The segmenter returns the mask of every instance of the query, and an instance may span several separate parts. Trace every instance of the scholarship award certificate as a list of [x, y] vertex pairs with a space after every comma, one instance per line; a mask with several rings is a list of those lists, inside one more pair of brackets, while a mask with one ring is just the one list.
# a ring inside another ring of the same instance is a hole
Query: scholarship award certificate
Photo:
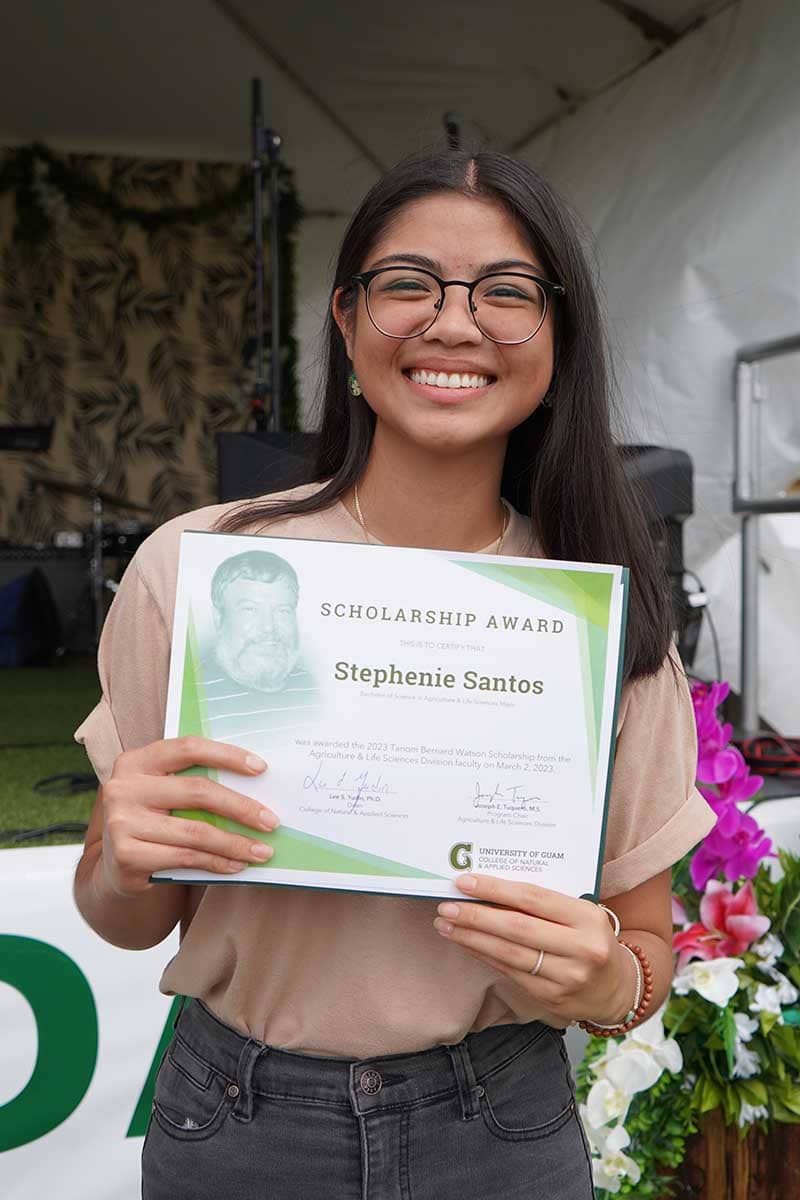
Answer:
[[185, 814], [261, 838], [275, 848], [269, 863], [249, 866], [233, 878], [176, 868], [153, 877], [185, 881], [292, 885], [432, 897], [458, 896], [452, 880], [465, 869], [543, 885], [575, 896], [598, 897], [620, 682], [628, 582], [627, 569], [615, 566], [324, 541], [191, 532], [182, 534], [165, 737], [194, 734], [243, 746], [267, 760], [269, 770], [255, 779], [224, 771], [214, 773], [221, 783], [270, 805], [282, 822], [274, 833], [256, 833], [198, 809]]

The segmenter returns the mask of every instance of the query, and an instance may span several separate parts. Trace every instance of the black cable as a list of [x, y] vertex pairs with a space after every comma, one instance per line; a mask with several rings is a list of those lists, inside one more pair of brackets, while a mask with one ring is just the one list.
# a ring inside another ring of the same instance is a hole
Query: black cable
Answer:
[[61, 741], [33, 741], [29, 742], [18, 742], [4, 743], [0, 742], [0, 749], [27, 749], [50, 748], [56, 747], [59, 748], [71, 747], [77, 744], [72, 741], [65, 742]]
[[[713, 643], [716, 671], [716, 680], [722, 682], [722, 671], [720, 647], [717, 633], [711, 613], [711, 607], [708, 601], [704, 607], [708, 620], [709, 628]], [[697, 574], [694, 571], [684, 568], [684, 573], [690, 576], [694, 581], [700, 592], [707, 597], [707, 593], [704, 585]]]
[[96, 789], [100, 785], [95, 773], [79, 773], [71, 772], [52, 775], [39, 781], [33, 785], [33, 791], [40, 795], [51, 796], [69, 796]]
[[87, 822], [71, 821], [66, 821], [43, 827], [31, 829], [4, 830], [0, 832], [0, 841], [20, 842], [57, 833], [85, 833], [88, 828]]

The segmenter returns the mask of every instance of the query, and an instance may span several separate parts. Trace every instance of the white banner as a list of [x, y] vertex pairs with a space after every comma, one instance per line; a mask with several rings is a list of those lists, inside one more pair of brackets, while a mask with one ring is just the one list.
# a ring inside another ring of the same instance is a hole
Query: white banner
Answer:
[[3, 1200], [29, 1200], [57, 1193], [59, 1200], [130, 1200], [140, 1194], [139, 1164], [162, 1035], [171, 1031], [170, 1011], [174, 1001], [157, 992], [160, 973], [177, 948], [177, 934], [152, 950], [134, 953], [105, 944], [81, 919], [72, 899], [72, 876], [82, 849], [76, 845], [0, 851], [0, 1175]]
[[[0, 1175], [2, 1200], [32, 1200], [57, 1194], [58, 1200], [133, 1200], [140, 1195], [140, 1157], [151, 1104], [152, 1082], [164, 1041], [171, 1034], [173, 1001], [157, 992], [159, 974], [177, 948], [177, 933], [156, 949], [140, 952], [123, 951], [105, 943], [84, 923], [72, 901], [72, 877], [80, 852], [79, 846], [0, 851], [0, 1107]], [[586, 1034], [570, 1029], [566, 1045], [574, 1068], [582, 1057]]]

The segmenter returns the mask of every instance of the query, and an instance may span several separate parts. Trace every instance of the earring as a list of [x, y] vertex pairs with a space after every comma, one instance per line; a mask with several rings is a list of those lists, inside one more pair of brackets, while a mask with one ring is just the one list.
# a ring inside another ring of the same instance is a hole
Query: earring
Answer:
[[348, 382], [350, 392], [352, 396], [357, 397], [362, 395], [362, 390], [356, 375], [354, 371], [351, 371]]

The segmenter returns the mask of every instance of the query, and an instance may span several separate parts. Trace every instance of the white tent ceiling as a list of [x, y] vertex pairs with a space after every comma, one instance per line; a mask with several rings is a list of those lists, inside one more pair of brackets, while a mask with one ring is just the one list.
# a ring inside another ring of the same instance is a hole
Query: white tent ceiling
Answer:
[[[339, 214], [340, 220], [306, 220], [298, 244], [298, 332], [304, 420], [312, 419], [320, 325], [328, 302], [329, 266], [346, 216], [387, 163], [442, 138], [445, 111], [460, 113], [467, 137], [477, 134], [534, 162], [586, 219], [594, 239], [626, 414], [636, 439], [687, 449], [695, 464], [696, 507], [687, 529], [687, 563], [706, 580], [720, 631], [723, 676], [738, 684], [737, 519], [731, 514], [733, 361], [740, 346], [796, 333], [800, 325], [800, 220], [796, 198], [800, 164], [800, 80], [796, 67], [800, 12], [797, 0], [514, 0], [492, 6], [469, 0], [403, 0], [389, 4], [296, 0], [281, 7], [257, 0], [78, 0], [60, 5], [51, 0], [4, 1], [9, 15], [0, 28], [0, 145], [40, 140], [61, 149], [247, 162], [250, 78], [264, 80], [266, 122], [279, 131], [307, 213]], [[798, 657], [796, 521], [792, 543], [763, 538], [761, 712], [779, 728], [797, 729], [800, 705], [787, 663]], [[764, 407], [763, 494], [772, 495], [798, 476], [800, 425], [796, 363], [771, 374]], [[701, 669], [715, 670], [706, 649]]]
[[82, 0], [69, 4], [32, 0], [23, 5], [5, 0], [0, 47], [0, 144], [41, 140], [54, 147], [223, 160], [247, 160], [249, 143], [249, 79], [258, 75], [265, 81], [265, 120], [284, 137], [284, 160], [296, 170], [301, 199], [307, 209], [346, 212], [386, 165], [443, 135], [442, 115], [450, 109], [462, 116], [465, 133], [485, 135], [497, 148], [522, 149], [542, 127], [648, 62], [732, 0], [539, 0], [491, 5], [473, 0], [404, 0], [403, 4], [301, 0], [281, 5], [258, 0]]

